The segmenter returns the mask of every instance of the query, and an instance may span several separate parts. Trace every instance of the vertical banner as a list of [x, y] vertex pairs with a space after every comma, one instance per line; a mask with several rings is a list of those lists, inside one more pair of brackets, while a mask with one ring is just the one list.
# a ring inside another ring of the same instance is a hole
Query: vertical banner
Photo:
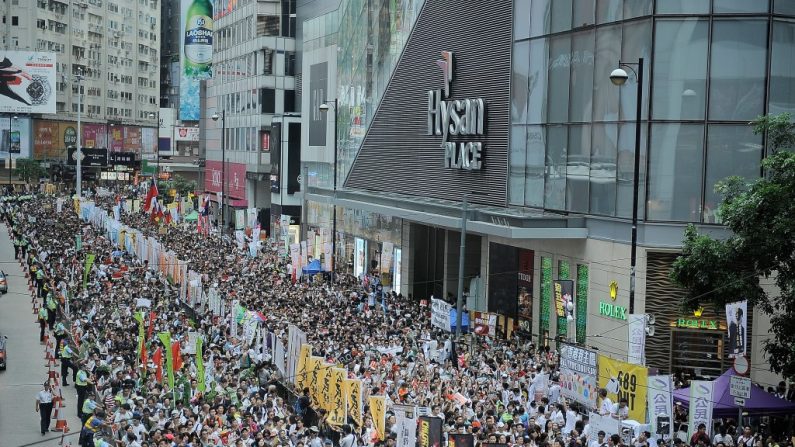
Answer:
[[[138, 323], [138, 327], [139, 331], [138, 336], [138, 348], [137, 357], [141, 362], [142, 365], [146, 366], [146, 357], [144, 353], [145, 349], [145, 335], [144, 320], [143, 313], [139, 311], [134, 314], [134, 318]], [[145, 373], [146, 367], [141, 370]]]
[[362, 393], [362, 382], [358, 379], [345, 379], [345, 389], [347, 401], [347, 413], [353, 420], [358, 427], [363, 427], [363, 416]]
[[354, 276], [359, 277], [365, 272], [365, 266], [366, 262], [365, 255], [365, 243], [364, 239], [359, 238], [355, 238], [354, 268]]
[[326, 409], [330, 407], [329, 403], [330, 401], [330, 373], [331, 365], [326, 364], [321, 358], [317, 372], [317, 378], [315, 383], [316, 405], [319, 408]]
[[448, 433], [448, 447], [474, 447], [474, 435], [470, 434]]
[[418, 443], [418, 447], [441, 447], [442, 441], [442, 422], [441, 418], [426, 416], [419, 417]]
[[394, 244], [391, 242], [383, 242], [382, 247], [382, 252], [381, 256], [382, 260], [382, 265], [379, 266], [381, 273], [391, 273], [392, 266], [393, 262], [392, 262], [394, 254]]
[[691, 437], [698, 430], [698, 426], [703, 423], [707, 429], [707, 435], [712, 436], [712, 423], [713, 381], [691, 381], [690, 388], [689, 423], [688, 437]]
[[196, 363], [198, 383], [198, 390], [204, 394], [205, 388], [206, 390], [205, 371], [203, 360], [203, 340], [201, 336], [196, 338], [196, 349], [195, 347], [196, 355]]
[[558, 317], [566, 317], [574, 315], [573, 311], [574, 301], [573, 296], [574, 284], [573, 280], [555, 280], [553, 283], [553, 290], [555, 302], [556, 313]]
[[534, 251], [530, 250], [520, 249], [518, 253], [517, 290], [517, 318], [519, 330], [526, 334], [532, 334], [533, 283], [534, 263]]
[[213, 7], [210, 0], [181, 0], [181, 20], [180, 59], [181, 63], [180, 98], [179, 120], [198, 121], [200, 117], [200, 99], [199, 84], [202, 79], [209, 79], [212, 75], [213, 21]]
[[168, 381], [169, 387], [172, 391], [174, 388], [174, 379], [173, 356], [171, 340], [171, 336], [170, 332], [162, 332], [158, 334], [158, 336], [161, 342], [165, 347], [166, 361], [168, 377]]
[[628, 418], [642, 424], [646, 423], [646, 410], [648, 379], [648, 369], [642, 366], [627, 363], [602, 355], [598, 355], [599, 387], [607, 389], [609, 398], [614, 402], [618, 402], [622, 397], [627, 399], [629, 410]]
[[339, 427], [346, 423], [347, 417], [347, 406], [345, 389], [345, 384], [346, 370], [341, 368], [331, 368], [330, 375], [330, 387], [331, 399], [329, 412], [327, 420], [330, 425]]
[[397, 438], [396, 447], [415, 447], [417, 442], [416, 432], [417, 424], [415, 410], [414, 406], [402, 405], [395, 405], [392, 407], [395, 417], [395, 422], [397, 429]]
[[288, 343], [287, 350], [288, 348], [287, 363], [287, 376], [290, 381], [295, 375], [298, 362], [298, 358], [301, 351], [301, 345], [306, 343], [307, 339], [306, 334], [293, 324], [288, 327]]
[[332, 245], [329, 241], [323, 244], [323, 271], [332, 271]]
[[290, 248], [290, 252], [291, 262], [293, 269], [294, 274], [294, 278], [298, 278], [301, 274], [300, 259], [300, 244], [291, 244], [289, 248]]
[[284, 376], [286, 371], [285, 358], [285, 352], [283, 343], [280, 337], [276, 337], [276, 343], [274, 349], [274, 363], [280, 373]]
[[645, 326], [646, 314], [629, 314], [628, 319], [628, 362], [634, 364], [641, 365], [645, 364]]
[[369, 405], [372, 418], [374, 422], [374, 427], [378, 434], [380, 440], [385, 440], [385, 427], [386, 407], [385, 396], [369, 396]]
[[87, 284], [88, 275], [92, 267], [95, 260], [95, 254], [90, 253], [86, 255], [83, 277], [83, 289], [85, 289]]
[[746, 355], [747, 337], [747, 301], [740, 301], [726, 304], [726, 318], [728, 329], [728, 356], [732, 358]]
[[305, 386], [306, 386], [308, 373], [309, 359], [312, 352], [312, 346], [308, 344], [301, 344], [296, 373], [294, 381], [297, 393], [301, 395]]
[[321, 382], [321, 371], [324, 367], [324, 362], [322, 357], [311, 356], [309, 360], [309, 376], [305, 387], [310, 388], [310, 395], [313, 407], [321, 408], [320, 402]]
[[595, 409], [597, 405], [598, 386], [597, 381], [597, 356], [595, 351], [585, 349], [572, 345], [564, 345], [561, 349], [559, 382], [561, 387], [561, 394], [565, 397], [574, 400], [589, 409]]
[[648, 405], [651, 427], [651, 433], [660, 436], [664, 439], [668, 440], [673, 439], [673, 424], [670, 422], [673, 416], [672, 393], [673, 389], [671, 377], [667, 375], [655, 375], [648, 378], [649, 387], [648, 390]]

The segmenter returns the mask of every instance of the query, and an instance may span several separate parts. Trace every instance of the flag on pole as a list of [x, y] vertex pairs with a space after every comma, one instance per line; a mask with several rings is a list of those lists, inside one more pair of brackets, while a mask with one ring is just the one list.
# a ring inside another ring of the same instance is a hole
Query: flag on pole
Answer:
[[182, 367], [183, 363], [181, 355], [181, 346], [179, 341], [173, 341], [171, 346], [172, 356], [172, 369], [175, 371], [179, 371]]
[[144, 367], [143, 370], [144, 375], [146, 371], [147, 358], [145, 346], [145, 335], [144, 320], [143, 313], [139, 311], [134, 314], [135, 320], [138, 321], [139, 328], [138, 341], [138, 357]]
[[95, 254], [90, 253], [86, 255], [83, 277], [83, 288], [85, 289], [87, 284], [88, 276], [88, 275], [95, 260]]
[[[166, 362], [168, 378], [168, 384], [170, 389], [173, 390], [174, 388], [174, 372], [173, 353], [172, 349], [165, 349], [166, 358]], [[171, 348], [172, 346], [171, 341], [171, 337], [170, 332], [162, 332], [158, 334], [161, 343], [166, 347]]]
[[163, 352], [162, 347], [158, 347], [158, 348], [153, 355], [153, 361], [156, 366], [156, 378], [158, 383], [162, 383], [162, 376], [163, 372], [162, 363]]
[[206, 389], [205, 378], [205, 373], [203, 361], [203, 341], [200, 335], [196, 340], [196, 364], [197, 368], [198, 390], [203, 393]]
[[152, 184], [151, 184], [145, 199], [144, 202], [144, 211], [149, 212], [152, 203], [152, 200], [156, 198], [159, 194], [155, 180], [153, 178]]

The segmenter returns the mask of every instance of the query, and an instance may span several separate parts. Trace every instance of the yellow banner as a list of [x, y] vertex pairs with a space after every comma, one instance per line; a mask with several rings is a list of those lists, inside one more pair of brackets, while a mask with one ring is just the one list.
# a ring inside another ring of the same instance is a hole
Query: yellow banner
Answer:
[[323, 362], [321, 357], [310, 356], [307, 362], [308, 363], [307, 367], [308, 373], [304, 385], [305, 388], [309, 388], [311, 400], [314, 407], [319, 407], [317, 387], [319, 372]]
[[380, 440], [385, 440], [385, 425], [386, 407], [385, 396], [369, 396], [369, 405], [372, 418], [374, 422], [374, 425]]
[[319, 407], [329, 411], [331, 404], [331, 365], [324, 362], [321, 362], [318, 372], [318, 380], [316, 384], [316, 388], [318, 403]]
[[300, 350], [294, 381], [297, 392], [302, 395], [303, 393], [303, 389], [308, 382], [307, 377], [308, 376], [309, 358], [312, 352], [312, 346], [308, 344], [302, 344]]
[[608, 397], [617, 405], [620, 399], [626, 398], [629, 410], [628, 418], [642, 424], [646, 423], [646, 412], [648, 377], [648, 371], [646, 367], [613, 359], [603, 355], [598, 356], [598, 387], [607, 389]]
[[345, 388], [346, 370], [339, 368], [332, 368], [330, 373], [331, 379], [331, 385], [330, 389], [331, 395], [331, 403], [327, 420], [330, 425], [341, 426], [346, 423], [347, 417], [347, 402]]
[[345, 379], [345, 391], [347, 399], [347, 408], [348, 414], [354, 421], [358, 427], [362, 427], [363, 423], [362, 390], [362, 384], [361, 380], [355, 379]]

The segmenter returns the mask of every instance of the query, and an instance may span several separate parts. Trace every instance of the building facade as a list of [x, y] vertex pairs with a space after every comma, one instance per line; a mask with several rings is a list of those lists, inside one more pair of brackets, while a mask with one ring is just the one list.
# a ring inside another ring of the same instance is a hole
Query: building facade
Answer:
[[[613, 85], [608, 76], [619, 64], [643, 62], [637, 280], [634, 312], [655, 315], [655, 334], [647, 344], [647, 364], [663, 371], [682, 370], [715, 377], [732, 365], [724, 353], [726, 318], [723, 310], [706, 307], [696, 315], [682, 313], [677, 304], [679, 292], [667, 277], [679, 249], [685, 224], [693, 223], [709, 234], [724, 235], [714, 185], [726, 176], [758, 177], [765, 152], [764, 136], [754, 135], [747, 123], [758, 115], [791, 111], [795, 103], [792, 59], [795, 31], [792, 6], [781, 1], [702, 0], [698, 1], [600, 0], [596, 2], [507, 0], [467, 6], [450, 1], [408, 1], [376, 5], [342, 1], [336, 15], [336, 51], [323, 53], [335, 59], [337, 112], [326, 117], [326, 127], [337, 130], [337, 191], [332, 188], [333, 163], [326, 159], [311, 168], [318, 176], [309, 186], [308, 227], [328, 227], [336, 204], [338, 267], [356, 273], [379, 264], [391, 287], [419, 298], [456, 296], [464, 202], [466, 196], [467, 233], [463, 268], [469, 309], [500, 314], [499, 330], [553, 345], [562, 336], [617, 358], [627, 358], [630, 254], [638, 67], [631, 65], [626, 86]], [[749, 355], [753, 364], [765, 364], [761, 342], [769, 324], [761, 314], [750, 319]], [[559, 280], [571, 281], [577, 310], [573, 319], [564, 317], [554, 298], [554, 286]], [[303, 91], [317, 83], [311, 64], [324, 63], [321, 56], [310, 62], [304, 54]], [[316, 106], [304, 98], [304, 120], [309, 136], [319, 129], [306, 108]], [[753, 379], [766, 384], [778, 382], [764, 367], [751, 372]], [[332, 150], [333, 134], [324, 146]]]

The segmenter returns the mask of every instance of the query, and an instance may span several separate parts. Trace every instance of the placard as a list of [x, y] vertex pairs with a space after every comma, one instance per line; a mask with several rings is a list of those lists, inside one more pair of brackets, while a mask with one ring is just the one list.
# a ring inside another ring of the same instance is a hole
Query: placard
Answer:
[[561, 387], [561, 395], [580, 403], [590, 409], [596, 408], [598, 392], [597, 375], [597, 355], [594, 351], [571, 345], [564, 345], [561, 350], [559, 383]]

